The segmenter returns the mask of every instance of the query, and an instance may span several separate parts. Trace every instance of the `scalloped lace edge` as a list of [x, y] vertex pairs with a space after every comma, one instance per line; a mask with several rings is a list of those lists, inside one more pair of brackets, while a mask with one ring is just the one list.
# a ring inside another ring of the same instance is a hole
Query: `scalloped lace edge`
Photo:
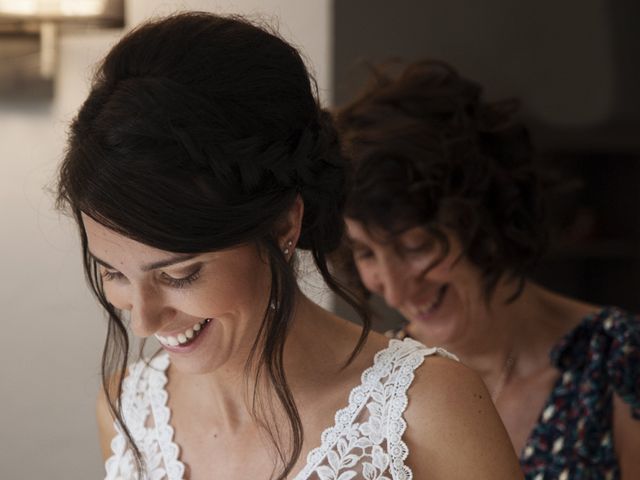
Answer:
[[[402, 348], [407, 349], [406, 355], [416, 354], [421, 356], [420, 360], [412, 369], [410, 373], [410, 381], [403, 386], [395, 385], [394, 394], [390, 401], [400, 398], [405, 408], [408, 403], [407, 391], [415, 377], [415, 370], [421, 366], [427, 356], [438, 355], [458, 361], [457, 357], [441, 347], [428, 347], [406, 336], [403, 340], [391, 339], [387, 347], [377, 352], [374, 357], [373, 365], [364, 370], [361, 376], [361, 383], [350, 392], [348, 406], [337, 411], [334, 418], [334, 424], [323, 431], [320, 446], [313, 449], [308, 453], [305, 467], [295, 476], [293, 480], [306, 480], [318, 467], [328, 453], [335, 445], [340, 437], [354, 422], [370, 398], [372, 385], [368, 385], [367, 377], [377, 370], [384, 371], [384, 366], [395, 360], [399, 353], [403, 355]], [[397, 442], [389, 442], [389, 454], [391, 458], [389, 467], [394, 479], [400, 470], [405, 472], [405, 479], [410, 480], [414, 477], [411, 470], [404, 462], [408, 456], [409, 450], [402, 438], [407, 426], [403, 416], [404, 410], [399, 410], [392, 414], [390, 409], [390, 420], [397, 420], [401, 426]], [[392, 453], [396, 444], [403, 453], [399, 458]], [[341, 421], [342, 415], [349, 415], [349, 422]], [[407, 361], [405, 357], [403, 364], [397, 364], [395, 368], [400, 368]], [[355, 398], [358, 394], [362, 394], [358, 403]], [[384, 364], [380, 359], [384, 356]]]
[[[397, 370], [413, 355], [420, 355], [420, 359], [407, 374], [409, 381], [402, 385], [395, 384], [393, 396], [389, 401], [400, 400], [405, 407], [408, 403], [407, 392], [415, 377], [415, 370], [421, 366], [427, 356], [436, 355], [458, 360], [456, 356], [439, 347], [427, 347], [409, 337], [402, 340], [391, 339], [388, 346], [375, 354], [373, 364], [361, 373], [361, 383], [350, 391], [348, 405], [337, 411], [334, 417], [334, 425], [325, 429], [321, 435], [321, 445], [308, 452], [306, 466], [295, 476], [293, 480], [305, 480], [312, 474], [334, 446], [344, 431], [351, 426], [369, 400], [373, 385], [366, 379], [378, 370], [383, 371], [385, 366], [396, 359], [398, 355], [406, 355], [402, 363], [394, 365]], [[157, 404], [150, 400], [149, 406], [154, 425], [155, 439], [160, 449], [167, 478], [174, 480], [181, 480], [186, 466], [179, 460], [180, 447], [174, 442], [174, 430], [169, 421], [172, 412], [168, 405], [168, 395], [165, 390], [160, 390], [165, 393]], [[404, 409], [389, 409], [389, 422], [397, 421], [400, 426], [396, 441], [392, 441], [387, 438], [391, 460], [389, 466], [393, 479], [401, 472], [405, 474], [403, 478], [410, 480], [414, 477], [411, 469], [404, 463], [410, 451], [402, 438], [408, 426], [403, 417]], [[166, 370], [169, 365], [169, 356], [165, 353], [149, 361], [149, 366], [154, 366], [162, 360], [163, 365], [159, 368], [146, 368], [140, 366], [141, 361], [136, 363], [132, 370], [136, 375], [127, 377], [128, 382], [122, 396], [123, 406], [132, 406], [138, 383], [146, 373], [149, 384], [152, 376], [158, 377], [155, 384], [163, 388], [167, 382]], [[118, 438], [125, 440], [118, 425], [115, 421], [116, 434], [111, 442], [112, 455], [105, 463], [106, 468], [113, 464], [118, 469], [120, 464], [119, 460], [128, 454], [128, 447], [121, 453], [116, 452], [114, 443]], [[171, 435], [166, 439], [160, 435], [156, 412], [165, 410], [167, 420], [166, 425], [171, 431]], [[106, 480], [115, 479], [116, 472], [107, 470]], [[178, 470], [181, 476], [177, 479], [170, 478], [170, 472]], [[393, 451], [401, 451], [401, 455], [395, 455]], [[349, 421], [342, 420], [346, 414]], [[176, 455], [168, 455], [171, 450]]]
[[[122, 400], [123, 409], [128, 408], [132, 409], [137, 391], [137, 386], [144, 377], [148, 383], [152, 384], [152, 377], [156, 377], [154, 384], [160, 387], [163, 393], [161, 402], [157, 404], [153, 399], [154, 397], [150, 396], [148, 408], [153, 421], [153, 432], [162, 457], [166, 477], [170, 480], [181, 480], [186, 466], [179, 460], [180, 447], [174, 442], [175, 431], [169, 422], [171, 415], [171, 410], [168, 406], [168, 395], [164, 388], [168, 381], [166, 370], [169, 366], [169, 354], [163, 353], [148, 361], [141, 360], [132, 365], [130, 375], [125, 378], [126, 383], [123, 385]], [[116, 451], [115, 447], [117, 440], [127, 443], [118, 423], [114, 421], [114, 426], [117, 432], [110, 444], [112, 455], [105, 463], [107, 470], [105, 480], [117, 479], [118, 470], [121, 464], [120, 459], [124, 458], [130, 450], [126, 445], [122, 453]], [[171, 430], [171, 436], [165, 440], [160, 433], [156, 413], [163, 409], [167, 415], [166, 426]], [[169, 478], [172, 471], [180, 472], [180, 478]], [[110, 465], [117, 470], [111, 472]], [[172, 450], [176, 455], [169, 455]], [[143, 425], [147, 417], [142, 419]]]

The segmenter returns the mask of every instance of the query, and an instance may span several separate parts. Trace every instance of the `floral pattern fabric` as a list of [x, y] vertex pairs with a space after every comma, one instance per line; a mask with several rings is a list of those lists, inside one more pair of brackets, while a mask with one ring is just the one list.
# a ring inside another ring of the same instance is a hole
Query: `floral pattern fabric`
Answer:
[[[350, 392], [348, 405], [336, 413], [334, 425], [323, 432], [319, 446], [308, 453], [306, 466], [295, 476], [293, 480], [412, 480], [412, 471], [405, 463], [409, 451], [402, 438], [406, 425], [403, 415], [408, 403], [407, 392], [414, 378], [414, 372], [430, 354], [456, 358], [440, 348], [429, 348], [414, 340], [408, 338], [403, 341], [392, 339], [388, 347], [376, 354], [373, 365], [363, 372], [360, 384]], [[147, 470], [140, 479], [135, 473], [132, 453], [119, 429], [111, 444], [113, 455], [106, 463], [107, 480], [183, 480], [185, 468], [179, 459], [179, 448], [173, 441], [173, 430], [170, 424], [170, 411], [167, 405], [166, 378], [165, 372], [169, 364], [169, 356], [164, 354], [155, 358], [148, 364], [139, 362], [132, 367], [123, 387], [122, 403], [125, 422], [141, 451], [147, 465]]]
[[[608, 307], [595, 314], [587, 316], [577, 327], [562, 338], [551, 351], [550, 361], [561, 373], [520, 456], [520, 461], [526, 480], [620, 480], [620, 472], [612, 437], [612, 401], [614, 392], [628, 404], [633, 418], [640, 421], [640, 318], [615, 307]], [[410, 338], [404, 329], [386, 332], [388, 337], [399, 339]]]
[[561, 373], [521, 455], [521, 464], [527, 480], [620, 480], [620, 473], [612, 436], [613, 394], [617, 394], [629, 406], [632, 417], [640, 422], [640, 318], [613, 307], [608, 307], [596, 314], [588, 316], [559, 342], [551, 352], [551, 362]]

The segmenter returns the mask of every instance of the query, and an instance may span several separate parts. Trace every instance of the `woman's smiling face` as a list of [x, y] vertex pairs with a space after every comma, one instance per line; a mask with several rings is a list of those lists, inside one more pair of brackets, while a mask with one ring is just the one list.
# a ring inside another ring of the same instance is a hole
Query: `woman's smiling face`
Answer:
[[421, 340], [434, 345], [446, 345], [460, 340], [476, 320], [482, 316], [485, 306], [480, 271], [461, 255], [461, 247], [453, 235], [448, 236], [450, 251], [440, 260], [441, 252], [438, 241], [423, 227], [411, 228], [384, 241], [355, 220], [346, 218], [347, 230], [353, 252], [354, 261], [363, 284], [370, 291], [381, 296], [388, 305], [396, 309], [408, 320], [411, 333]]
[[189, 373], [202, 373], [214, 370], [228, 362], [245, 361], [267, 308], [271, 278], [269, 267], [255, 245], [249, 244], [220, 251], [197, 254], [178, 254], [154, 248], [131, 239], [111, 230], [83, 214], [82, 219], [86, 233], [90, 255], [97, 261], [107, 300], [117, 309], [130, 312], [132, 333], [139, 337], [155, 336], [169, 353], [176, 368]]

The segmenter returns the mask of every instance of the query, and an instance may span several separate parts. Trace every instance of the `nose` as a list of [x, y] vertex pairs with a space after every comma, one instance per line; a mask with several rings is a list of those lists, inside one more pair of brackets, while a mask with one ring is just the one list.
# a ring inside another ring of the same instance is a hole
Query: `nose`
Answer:
[[131, 328], [134, 335], [138, 337], [147, 337], [153, 334], [159, 330], [170, 308], [163, 297], [161, 291], [150, 286], [142, 286], [140, 287], [132, 288], [130, 303]]
[[374, 280], [376, 285], [375, 292], [382, 296], [387, 304], [392, 307], [397, 309], [401, 307], [405, 300], [407, 293], [408, 295], [409, 278], [411, 274], [409, 266], [404, 264], [401, 259], [397, 258], [391, 259], [382, 259], [375, 268], [374, 275]]

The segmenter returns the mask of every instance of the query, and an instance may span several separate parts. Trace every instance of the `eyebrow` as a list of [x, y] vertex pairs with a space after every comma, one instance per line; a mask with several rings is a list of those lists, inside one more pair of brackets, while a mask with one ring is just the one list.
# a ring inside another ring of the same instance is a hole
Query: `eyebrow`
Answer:
[[365, 243], [360, 241], [361, 240], [353, 239], [349, 239], [346, 243], [347, 247], [352, 249], [361, 248], [365, 248], [363, 249], [369, 248]]
[[[187, 261], [194, 258], [198, 256], [198, 254], [181, 254], [161, 260], [142, 266], [141, 270], [145, 272], [173, 265]], [[89, 252], [89, 256], [99, 264], [105, 267], [112, 270], [118, 270], [105, 261], [94, 255], [93, 253]]]

